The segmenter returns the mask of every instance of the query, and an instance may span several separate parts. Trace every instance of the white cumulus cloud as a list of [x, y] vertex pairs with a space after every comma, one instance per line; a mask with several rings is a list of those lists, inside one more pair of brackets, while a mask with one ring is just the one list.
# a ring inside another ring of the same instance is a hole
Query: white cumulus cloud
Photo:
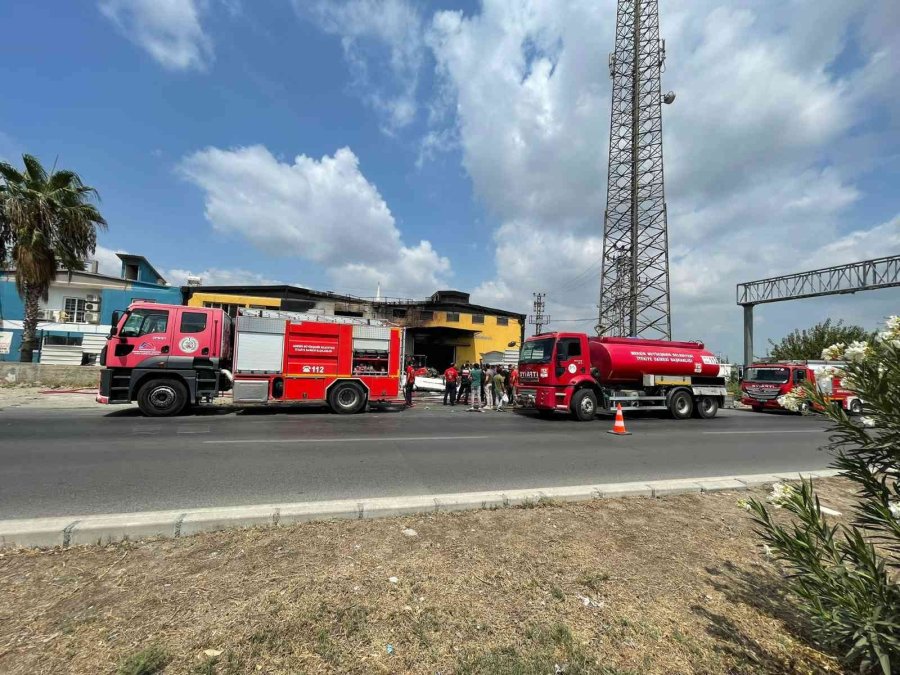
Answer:
[[109, 276], [121, 277], [122, 273], [122, 263], [121, 259], [117, 257], [117, 253], [125, 253], [120, 249], [115, 250], [102, 246], [98, 245], [91, 259], [98, 262], [99, 273]]
[[208, 5], [206, 0], [100, 0], [99, 5], [100, 12], [115, 24], [126, 37], [146, 51], [165, 68], [172, 70], [205, 70], [214, 58], [213, 42], [201, 26], [201, 16]]
[[168, 283], [173, 286], [185, 286], [189, 277], [198, 277], [203, 285], [210, 286], [220, 285], [224, 286], [231, 285], [277, 285], [285, 283], [279, 280], [270, 278], [262, 274], [239, 268], [233, 269], [226, 269], [213, 267], [197, 271], [176, 268], [167, 270], [163, 273]]
[[348, 148], [339, 149], [334, 155], [315, 159], [300, 154], [291, 162], [280, 161], [265, 147], [258, 145], [231, 149], [207, 148], [185, 157], [179, 168], [182, 175], [204, 191], [206, 217], [217, 231], [240, 236], [270, 255], [304, 259], [324, 266], [337, 288], [370, 288], [373, 294], [377, 283], [398, 293], [428, 294], [444, 282], [450, 271], [450, 262], [438, 254], [426, 240], [413, 246], [405, 246], [392, 214], [377, 189], [360, 171], [358, 157]]
[[384, 132], [392, 134], [414, 122], [418, 110], [417, 93], [419, 76], [426, 52], [423, 37], [423, 20], [419, 6], [408, 0], [293, 0], [294, 7], [300, 17], [311, 21], [326, 33], [339, 37], [355, 90], [382, 118]]

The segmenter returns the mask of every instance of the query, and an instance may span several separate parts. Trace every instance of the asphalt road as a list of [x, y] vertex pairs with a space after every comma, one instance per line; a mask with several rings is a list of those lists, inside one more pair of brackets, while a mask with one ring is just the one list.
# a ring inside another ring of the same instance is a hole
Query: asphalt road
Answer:
[[0, 412], [0, 519], [348, 498], [414, 495], [688, 477], [825, 469], [830, 456], [816, 449], [827, 441], [823, 421], [810, 417], [722, 410], [716, 419], [677, 421], [660, 417], [627, 419], [631, 437], [609, 436], [610, 418], [582, 424], [563, 418], [552, 420], [510, 413], [471, 413], [439, 405], [407, 411], [341, 416], [311, 410], [231, 412], [216, 410], [169, 420], [144, 419], [133, 409], [44, 410], [8, 408]]

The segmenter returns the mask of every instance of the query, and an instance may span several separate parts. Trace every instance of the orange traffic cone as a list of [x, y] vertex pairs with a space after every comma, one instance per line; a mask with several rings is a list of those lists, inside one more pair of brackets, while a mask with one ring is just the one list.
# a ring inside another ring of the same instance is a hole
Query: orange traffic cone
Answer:
[[613, 429], [608, 431], [608, 433], [618, 435], [632, 435], [626, 429], [624, 421], [624, 417], [621, 404], [617, 404], [617, 409], [615, 421]]

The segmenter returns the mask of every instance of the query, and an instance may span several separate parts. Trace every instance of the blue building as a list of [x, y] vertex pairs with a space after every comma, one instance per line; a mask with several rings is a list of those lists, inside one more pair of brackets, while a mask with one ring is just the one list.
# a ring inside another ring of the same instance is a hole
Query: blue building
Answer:
[[[89, 364], [94, 362], [110, 331], [112, 311], [125, 309], [133, 301], [140, 300], [171, 304], [182, 304], [182, 294], [179, 287], [168, 286], [165, 280], [142, 255], [117, 254], [122, 262], [121, 274], [117, 277], [98, 273], [97, 262], [88, 262], [86, 270], [72, 272], [60, 270], [50, 288], [47, 302], [42, 301], [38, 326], [38, 347], [34, 359], [42, 363], [63, 364]], [[16, 290], [13, 271], [0, 269], [0, 361], [18, 361], [25, 305]]]

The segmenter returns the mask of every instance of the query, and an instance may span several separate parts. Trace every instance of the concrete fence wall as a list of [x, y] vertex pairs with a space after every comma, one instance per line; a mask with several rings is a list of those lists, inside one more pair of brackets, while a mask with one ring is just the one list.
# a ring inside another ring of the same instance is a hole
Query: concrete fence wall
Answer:
[[93, 366], [73, 366], [30, 363], [0, 362], [0, 386], [28, 385], [50, 387], [79, 388], [96, 388], [99, 386], [100, 368]]

